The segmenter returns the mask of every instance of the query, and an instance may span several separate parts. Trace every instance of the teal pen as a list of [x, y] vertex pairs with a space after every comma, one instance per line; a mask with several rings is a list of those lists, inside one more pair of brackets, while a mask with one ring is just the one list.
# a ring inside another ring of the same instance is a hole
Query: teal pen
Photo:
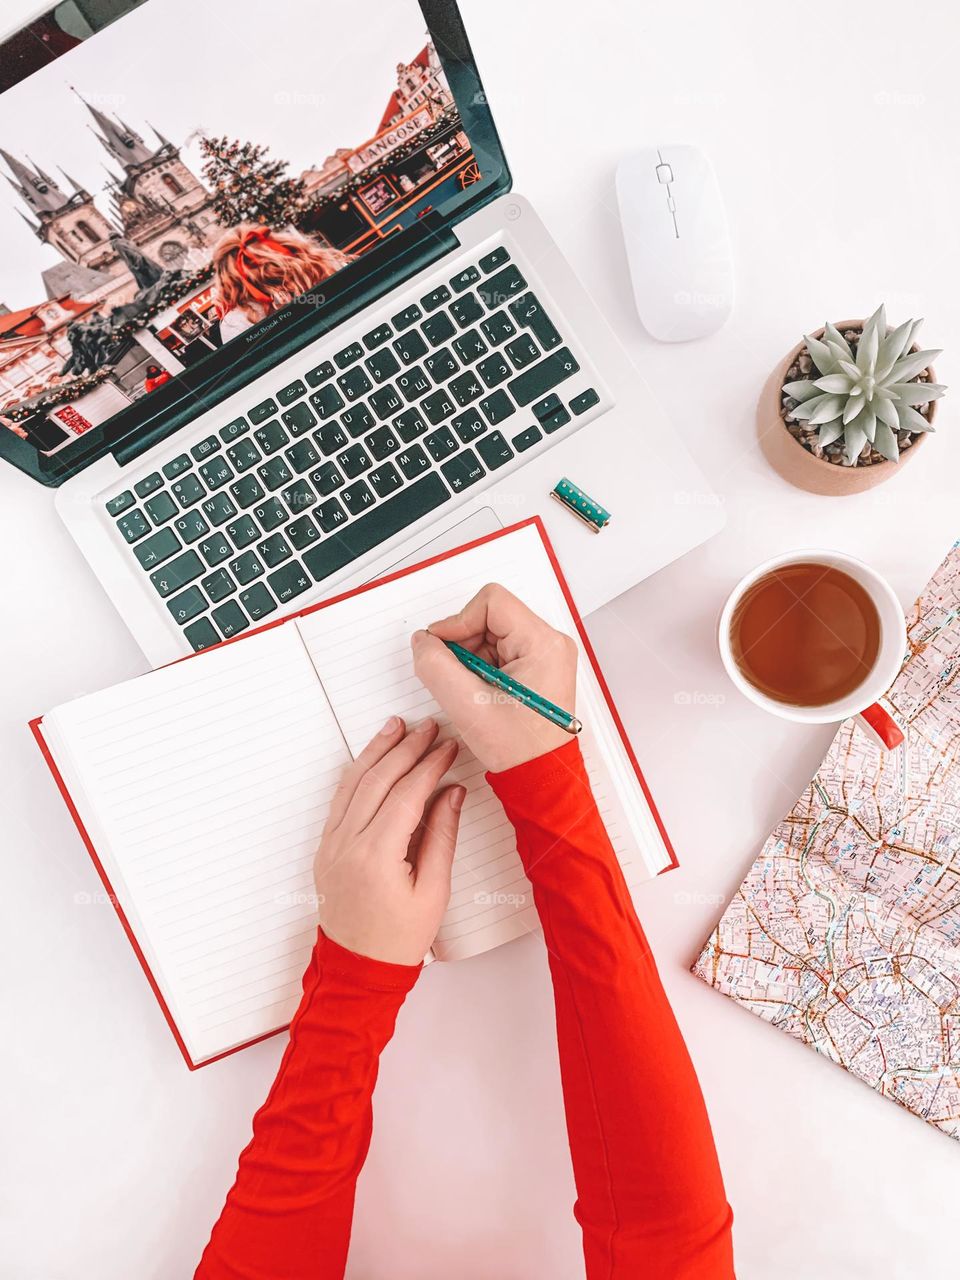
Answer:
[[517, 701], [573, 735], [581, 733], [582, 723], [574, 715], [551, 702], [457, 643], [445, 640], [446, 645], [461, 663], [486, 683], [509, 695]]

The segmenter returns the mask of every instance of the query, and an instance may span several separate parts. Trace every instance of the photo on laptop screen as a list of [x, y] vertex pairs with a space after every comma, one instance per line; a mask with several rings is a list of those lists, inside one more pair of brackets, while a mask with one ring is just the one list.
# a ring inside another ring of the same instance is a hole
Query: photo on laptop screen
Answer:
[[193, 367], [300, 296], [314, 302], [326, 281], [346, 264], [460, 195], [482, 176], [417, 0], [390, 0], [371, 23], [356, 4], [329, 0], [320, 9], [302, 0], [150, 0], [0, 95], [0, 241], [0, 424], [45, 453], [67, 450], [77, 438]]

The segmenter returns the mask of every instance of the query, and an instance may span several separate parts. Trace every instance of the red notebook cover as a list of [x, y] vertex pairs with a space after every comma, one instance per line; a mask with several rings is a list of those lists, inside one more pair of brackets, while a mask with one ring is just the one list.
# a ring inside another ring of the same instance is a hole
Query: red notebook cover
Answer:
[[[534, 516], [375, 580], [271, 621], [226, 641], [222, 645], [241, 643], [255, 635], [308, 615], [352, 596], [376, 589], [380, 585], [401, 578], [478, 546], [532, 525], [536, 527], [554, 571], [613, 720], [671, 861], [664, 871], [678, 866], [677, 858], [617, 710], [565, 578], [541, 520]], [[287, 1030], [286, 1025], [199, 1062], [193, 1061], [134, 933], [113, 890], [100, 859], [53, 757], [42, 731], [43, 716], [30, 721], [30, 728], [98, 873], [188, 1067], [195, 1070]], [[185, 656], [177, 662], [200, 658], [212, 649]]]

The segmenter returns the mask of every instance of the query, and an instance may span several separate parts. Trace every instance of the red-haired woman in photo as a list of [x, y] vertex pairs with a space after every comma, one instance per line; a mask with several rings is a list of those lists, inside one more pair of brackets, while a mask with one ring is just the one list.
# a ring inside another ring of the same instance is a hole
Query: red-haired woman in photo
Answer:
[[336, 273], [350, 260], [345, 254], [291, 228], [275, 229], [254, 224], [240, 224], [223, 235], [213, 251], [221, 339], [226, 342]]

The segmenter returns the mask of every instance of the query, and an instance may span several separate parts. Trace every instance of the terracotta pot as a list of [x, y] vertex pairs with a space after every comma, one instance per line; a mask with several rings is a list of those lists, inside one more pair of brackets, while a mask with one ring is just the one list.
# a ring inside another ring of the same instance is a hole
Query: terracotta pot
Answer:
[[[908, 450], [901, 453], [899, 462], [884, 461], [867, 466], [845, 466], [816, 458], [788, 430], [780, 412], [782, 387], [787, 378], [787, 371], [805, 347], [802, 341], [776, 366], [765, 384], [759, 401], [757, 425], [761, 448], [770, 465], [785, 479], [797, 487], [813, 493], [835, 496], [863, 492], [891, 478], [912, 458], [926, 438], [926, 433], [920, 433]], [[835, 326], [842, 332], [852, 328], [861, 329], [864, 321], [842, 321]], [[933, 424], [936, 414], [937, 400], [930, 403], [929, 421]], [[822, 337], [824, 329], [815, 330], [813, 336]], [[930, 368], [931, 381], [936, 380]]]

